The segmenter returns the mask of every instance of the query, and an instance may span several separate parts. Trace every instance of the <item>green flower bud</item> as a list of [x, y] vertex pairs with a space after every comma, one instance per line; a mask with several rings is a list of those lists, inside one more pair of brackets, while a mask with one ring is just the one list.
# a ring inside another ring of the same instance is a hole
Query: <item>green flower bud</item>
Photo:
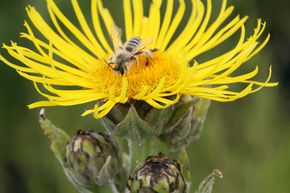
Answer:
[[164, 155], [160, 154], [159, 155], [153, 156], [149, 156], [143, 164], [138, 166], [136, 170], [134, 171], [133, 176], [129, 178], [128, 183], [128, 188], [131, 193], [187, 193], [187, 184], [184, 178], [182, 173], [180, 164], [176, 160], [172, 161], [167, 158]]
[[174, 113], [171, 118], [173, 121], [165, 127], [162, 136], [162, 138], [174, 148], [184, 146], [199, 138], [203, 127], [204, 122], [206, 118], [208, 109], [210, 105], [210, 101], [206, 99], [199, 99], [189, 96], [183, 96], [181, 100], [176, 105]]
[[103, 133], [91, 131], [79, 131], [76, 136], [71, 139], [67, 145], [66, 150], [67, 163], [68, 167], [69, 174], [76, 183], [82, 186], [87, 186], [104, 185], [111, 184], [117, 172], [118, 162], [117, 149], [113, 142], [109, 137], [109, 136]]
[[[179, 101], [179, 102], [164, 109], [157, 109], [152, 107], [144, 102], [136, 102], [133, 104], [118, 104], [106, 115], [106, 119], [101, 120], [106, 128], [114, 132], [116, 128], [121, 125], [126, 125], [124, 130], [138, 129], [140, 131], [132, 131], [135, 133], [146, 133], [150, 127], [151, 132], [160, 138], [164, 142], [170, 145], [175, 150], [186, 145], [199, 138], [207, 113], [207, 111], [210, 105], [210, 101], [205, 99], [200, 99], [189, 96], [183, 96]], [[136, 128], [132, 128], [132, 123], [126, 123], [134, 119], [137, 126]]]

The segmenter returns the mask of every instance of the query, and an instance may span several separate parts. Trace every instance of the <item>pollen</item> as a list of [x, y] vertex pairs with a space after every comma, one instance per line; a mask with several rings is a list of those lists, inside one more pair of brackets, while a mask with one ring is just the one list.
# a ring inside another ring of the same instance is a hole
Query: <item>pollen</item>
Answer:
[[181, 66], [179, 62], [170, 55], [165, 52], [155, 52], [152, 57], [146, 56], [140, 56], [137, 61], [132, 64], [130, 68], [127, 76], [128, 80], [128, 96], [133, 99], [139, 93], [146, 91], [146, 93], [151, 93], [158, 86], [162, 79], [164, 80], [164, 88], [174, 84], [177, 80], [180, 74]]

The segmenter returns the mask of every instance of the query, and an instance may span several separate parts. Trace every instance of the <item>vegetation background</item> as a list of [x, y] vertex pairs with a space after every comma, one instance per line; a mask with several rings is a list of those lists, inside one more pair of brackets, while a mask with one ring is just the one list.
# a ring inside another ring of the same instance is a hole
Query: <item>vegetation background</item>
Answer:
[[[193, 189], [208, 174], [216, 167], [224, 172], [224, 179], [217, 181], [214, 193], [290, 193], [290, 123], [289, 119], [290, 109], [290, 9], [290, 1], [278, 0], [247, 0], [239, 1], [229, 0], [229, 4], [234, 4], [236, 8], [235, 13], [250, 16], [248, 27], [252, 30], [257, 18], [262, 18], [267, 21], [267, 29], [272, 35], [271, 41], [261, 53], [245, 65], [243, 70], [252, 69], [257, 64], [262, 67], [259, 79], [264, 80], [266, 76], [266, 71], [269, 65], [273, 65], [274, 75], [273, 80], [281, 82], [278, 87], [264, 90], [232, 103], [219, 103], [213, 102], [209, 112], [205, 127], [200, 139], [192, 144], [188, 149], [190, 153], [191, 167], [193, 179]], [[37, 115], [39, 110], [27, 110], [26, 105], [42, 98], [35, 91], [31, 82], [22, 78], [13, 70], [1, 63], [0, 68], [0, 193], [77, 193], [69, 183], [49, 148], [48, 142], [40, 128]], [[45, 5], [45, 1], [37, 0], [8, 0], [0, 0], [0, 42], [9, 43], [9, 39], [19, 42], [19, 33], [24, 30], [23, 20], [27, 18], [24, 8], [29, 4], [35, 6], [46, 17], [48, 16]], [[83, 107], [71, 107], [67, 108], [57, 107], [47, 109], [47, 116], [58, 125], [72, 135], [79, 129], [98, 129], [96, 121], [89, 117], [84, 118], [80, 117]], [[121, 15], [122, 9], [118, 0], [106, 0], [106, 4], [117, 14]], [[73, 16], [69, 0], [56, 0], [69, 16]], [[89, 1], [81, 1], [84, 10], [89, 10]], [[221, 1], [214, 1], [218, 10]], [[148, 5], [151, 0], [144, 0]], [[1, 54], [7, 55], [2, 49]], [[90, 11], [85, 11], [88, 16]], [[122, 22], [119, 18], [118, 22]]]

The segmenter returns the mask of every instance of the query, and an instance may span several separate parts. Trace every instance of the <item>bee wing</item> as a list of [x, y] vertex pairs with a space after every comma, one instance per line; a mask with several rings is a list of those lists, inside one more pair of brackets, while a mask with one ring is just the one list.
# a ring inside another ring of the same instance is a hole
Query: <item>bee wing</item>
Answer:
[[110, 37], [112, 41], [114, 47], [114, 51], [116, 52], [122, 44], [121, 38], [122, 34], [122, 30], [114, 24], [111, 25]]
[[152, 39], [141, 39], [140, 47], [138, 48], [144, 49], [149, 45], [153, 43], [154, 41], [153, 37]]
[[141, 41], [139, 45], [135, 47], [133, 51], [131, 52], [130, 56], [132, 56], [136, 53], [140, 51], [145, 49], [146, 47], [154, 42], [154, 39], [141, 39]]

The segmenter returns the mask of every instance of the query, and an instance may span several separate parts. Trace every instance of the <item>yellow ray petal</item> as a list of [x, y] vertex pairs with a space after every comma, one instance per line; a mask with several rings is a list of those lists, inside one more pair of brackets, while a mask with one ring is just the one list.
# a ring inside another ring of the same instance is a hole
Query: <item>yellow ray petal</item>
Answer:
[[167, 32], [171, 21], [172, 15], [173, 10], [174, 0], [169, 0], [165, 3], [167, 3], [165, 15], [163, 19], [163, 20], [159, 36], [157, 37], [155, 46], [158, 48], [160, 48]]
[[123, 0], [124, 17], [125, 23], [126, 35], [126, 39], [128, 39], [132, 37], [133, 35], [133, 26], [132, 15], [131, 0]]
[[104, 35], [103, 30], [100, 24], [100, 18], [98, 12], [99, 9], [98, 6], [99, 3], [97, 2], [100, 0], [91, 0], [91, 5], [92, 19], [95, 32], [102, 46], [103, 46], [107, 53], [113, 53], [113, 51], [111, 47], [109, 45]]
[[94, 36], [89, 26], [88, 25], [86, 20], [78, 3], [78, 0], [72, 0], [72, 4], [76, 15], [79, 22], [85, 34], [91, 43], [92, 43], [95, 48], [95, 52], [100, 53], [98, 54], [99, 58], [105, 58], [105, 57], [107, 54], [100, 45], [99, 43]]
[[138, 36], [140, 37], [142, 29], [143, 15], [143, 1], [141, 0], [133, 0], [132, 3], [133, 3], [134, 17], [134, 23], [133, 36]]
[[161, 46], [160, 45], [160, 50], [165, 50], [168, 45], [169, 42], [172, 38], [183, 17], [185, 10], [185, 4], [184, 0], [179, 0], [179, 7], [177, 12], [166, 34]]

